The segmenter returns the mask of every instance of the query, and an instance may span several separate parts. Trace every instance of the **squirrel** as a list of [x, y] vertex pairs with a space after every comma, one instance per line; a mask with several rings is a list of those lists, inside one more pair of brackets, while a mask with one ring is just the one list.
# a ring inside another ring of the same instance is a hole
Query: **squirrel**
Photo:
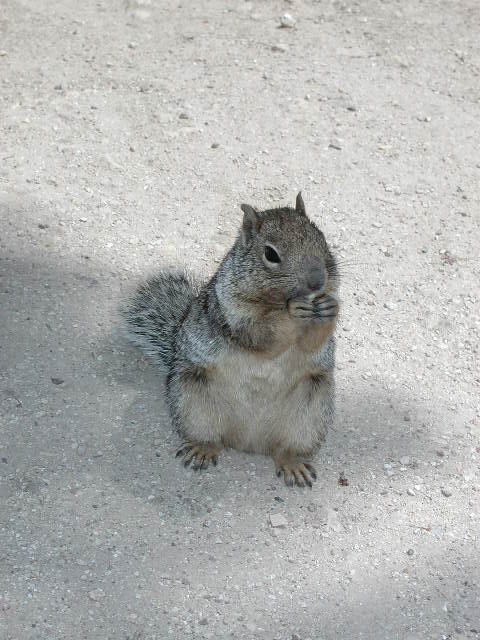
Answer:
[[272, 456], [276, 472], [290, 486], [311, 487], [317, 475], [311, 460], [323, 441], [334, 416], [334, 369], [335, 349], [334, 334], [339, 308], [338, 294], [339, 276], [336, 261], [321, 231], [307, 216], [301, 192], [297, 195], [295, 208], [285, 207], [261, 211], [242, 203], [243, 222], [235, 241], [210, 281], [203, 285], [186, 272], [165, 271], [141, 285], [122, 311], [128, 337], [159, 364], [166, 374], [166, 397], [173, 424], [184, 442], [177, 452], [187, 468], [191, 463], [194, 470], [206, 469], [210, 463], [216, 466], [221, 449], [229, 448]]

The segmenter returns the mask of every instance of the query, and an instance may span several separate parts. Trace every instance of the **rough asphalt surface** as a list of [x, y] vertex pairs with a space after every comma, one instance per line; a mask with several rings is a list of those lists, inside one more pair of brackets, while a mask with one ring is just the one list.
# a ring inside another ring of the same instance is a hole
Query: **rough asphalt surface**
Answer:
[[[480, 7], [477, 1], [295, 1], [3, 0], [0, 9], [0, 334], [0, 638], [7, 640], [152, 640], [198, 638], [289, 640], [462, 640], [480, 637], [479, 249]], [[138, 281], [163, 266], [185, 264], [207, 277], [231, 243], [241, 219], [240, 202], [262, 206], [291, 204], [300, 188], [312, 218], [321, 226], [343, 262], [342, 317], [338, 332], [338, 417], [316, 462], [319, 478], [313, 490], [289, 489], [274, 475], [271, 459], [224, 451], [218, 467], [202, 474], [181, 468], [162, 397], [162, 378], [117, 332], [116, 310]]]

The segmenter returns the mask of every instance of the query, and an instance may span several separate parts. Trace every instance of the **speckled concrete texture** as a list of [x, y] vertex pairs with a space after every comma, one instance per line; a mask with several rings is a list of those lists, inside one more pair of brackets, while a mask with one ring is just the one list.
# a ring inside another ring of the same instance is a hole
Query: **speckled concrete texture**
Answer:
[[[315, 1], [1, 0], [0, 19], [0, 638], [7, 640], [145, 640], [223, 638], [246, 640], [466, 640], [480, 637], [479, 247], [480, 111], [480, 8], [477, 0]], [[341, 262], [343, 308], [338, 333], [338, 416], [315, 464], [320, 476], [313, 490], [288, 489], [275, 477], [270, 459], [224, 451], [218, 467], [201, 474], [183, 469], [174, 456], [176, 445], [162, 396], [163, 380], [154, 367], [118, 335], [117, 308], [142, 278], [167, 265], [185, 265], [207, 278], [233, 240], [241, 218], [241, 201], [265, 207], [292, 203], [301, 188], [308, 211], [334, 247]]]

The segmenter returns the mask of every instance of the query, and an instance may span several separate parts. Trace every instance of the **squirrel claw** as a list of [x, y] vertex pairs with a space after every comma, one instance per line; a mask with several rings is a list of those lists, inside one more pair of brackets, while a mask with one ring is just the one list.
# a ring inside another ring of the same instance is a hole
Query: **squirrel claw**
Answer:
[[179, 457], [183, 455], [183, 463], [184, 467], [189, 467], [192, 463], [192, 469], [195, 471], [207, 469], [211, 461], [214, 466], [216, 466], [218, 462], [218, 455], [220, 450], [218, 446], [212, 443], [204, 443], [186, 442], [178, 450], [175, 457]]
[[323, 322], [331, 322], [338, 316], [338, 301], [332, 296], [325, 294], [313, 300], [308, 300], [304, 298], [295, 299], [290, 301], [288, 307], [291, 316], [305, 320], [310, 320], [312, 319]]
[[311, 464], [304, 462], [294, 462], [292, 463], [285, 463], [277, 467], [276, 474], [279, 478], [283, 473], [285, 484], [290, 487], [297, 486], [303, 488], [307, 486], [312, 490], [313, 482], [318, 478], [314, 468]]

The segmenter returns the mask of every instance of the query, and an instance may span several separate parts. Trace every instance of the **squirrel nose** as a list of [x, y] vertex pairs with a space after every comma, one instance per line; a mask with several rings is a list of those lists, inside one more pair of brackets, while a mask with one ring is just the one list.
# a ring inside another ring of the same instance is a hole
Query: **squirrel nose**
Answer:
[[309, 290], [313, 292], [322, 290], [325, 284], [325, 280], [324, 275], [321, 271], [317, 270], [310, 272], [307, 276], [306, 283]]

